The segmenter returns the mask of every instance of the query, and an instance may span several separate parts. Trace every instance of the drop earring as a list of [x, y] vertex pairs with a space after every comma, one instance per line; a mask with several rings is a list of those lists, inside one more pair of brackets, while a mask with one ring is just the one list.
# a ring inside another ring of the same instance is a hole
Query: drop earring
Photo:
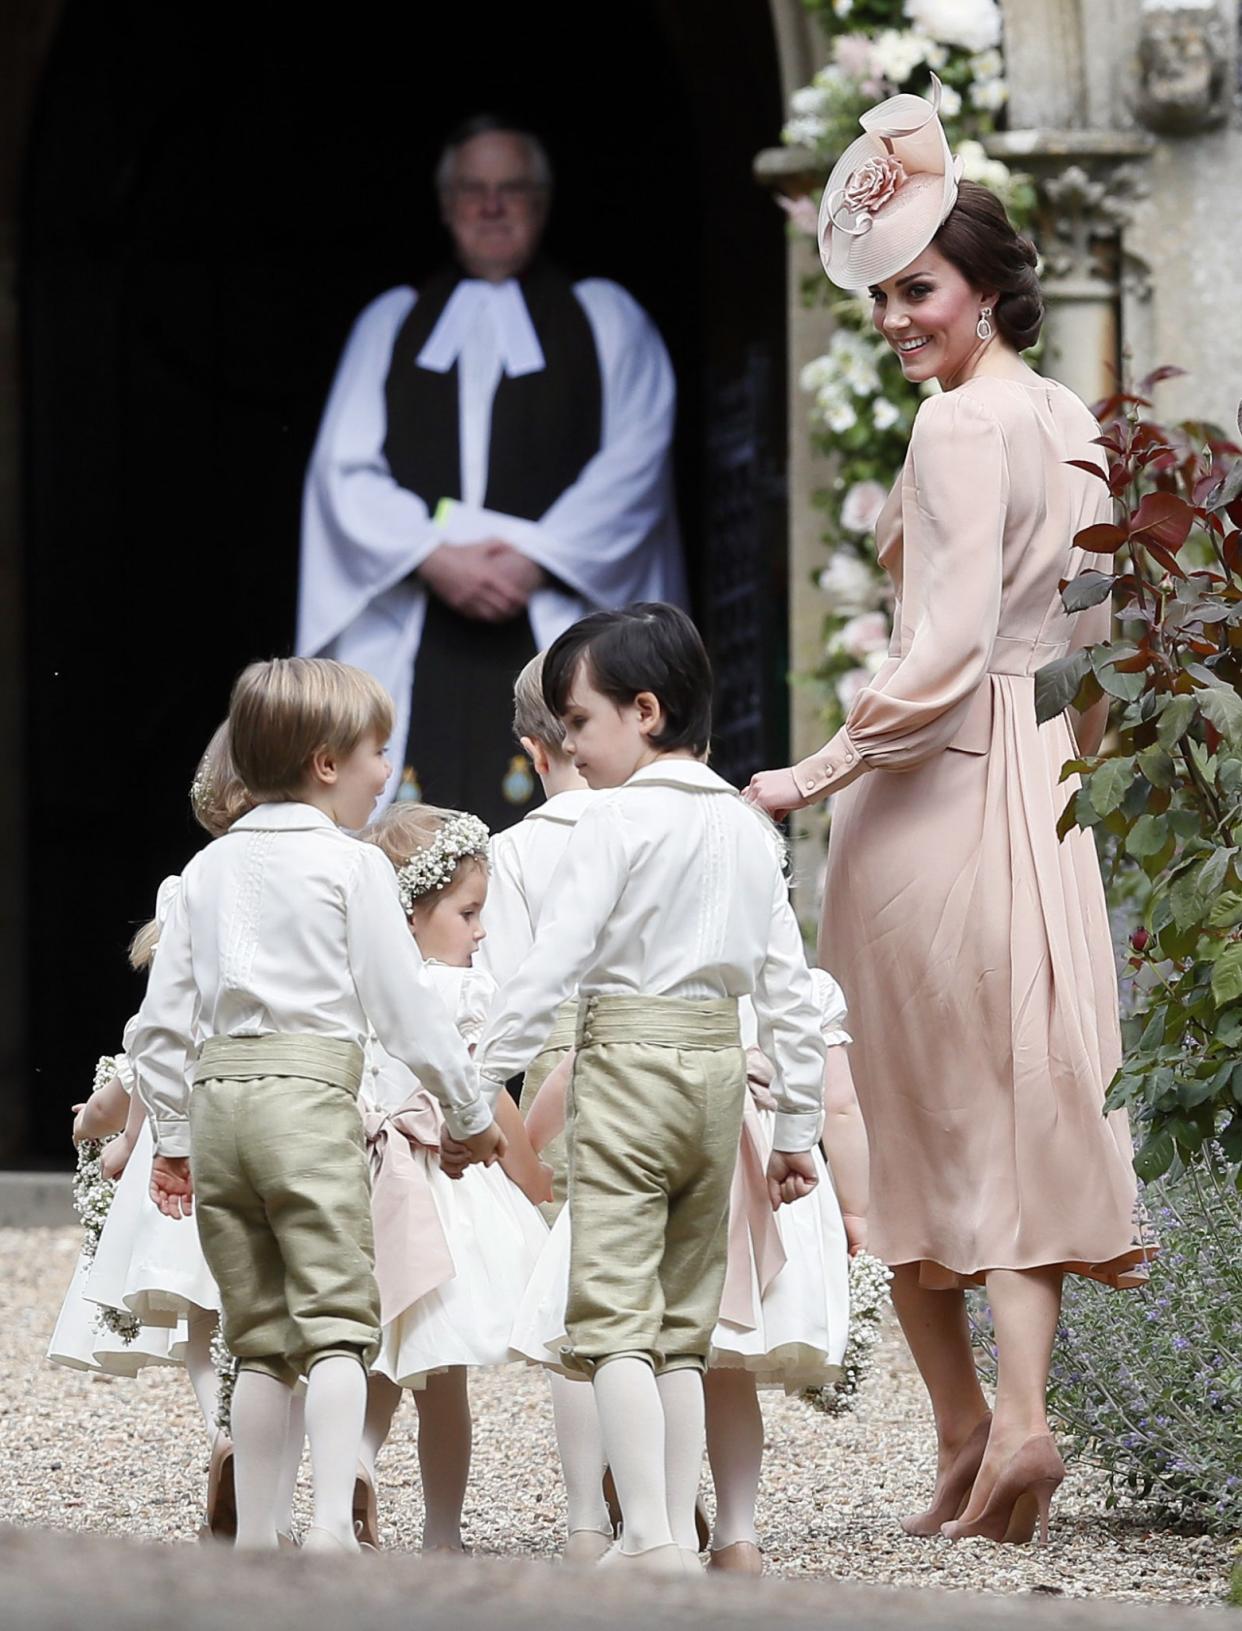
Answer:
[[980, 341], [986, 342], [993, 337], [994, 329], [990, 320], [992, 309], [989, 305], [981, 309], [976, 326], [976, 334]]

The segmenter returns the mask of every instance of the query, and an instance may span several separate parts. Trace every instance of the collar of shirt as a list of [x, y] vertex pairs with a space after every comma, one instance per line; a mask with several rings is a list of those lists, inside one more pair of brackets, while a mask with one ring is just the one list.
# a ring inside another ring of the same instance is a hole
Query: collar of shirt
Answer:
[[282, 831], [308, 830], [323, 828], [333, 831], [341, 831], [326, 813], [313, 806], [294, 801], [261, 804], [237, 820], [229, 832], [269, 830]]
[[570, 826], [575, 825], [595, 795], [591, 789], [574, 789], [551, 796], [543, 805], [527, 813], [523, 820], [529, 822], [543, 820]]
[[496, 285], [479, 279], [464, 279], [456, 286], [417, 358], [418, 367], [445, 374], [455, 365], [471, 333], [482, 323], [489, 321], [505, 373], [512, 378], [544, 370], [545, 357], [519, 285], [515, 278]]
[[628, 788], [643, 785], [668, 785], [698, 792], [722, 793], [739, 796], [737, 789], [700, 761], [681, 757], [663, 757], [639, 768], [622, 786]]

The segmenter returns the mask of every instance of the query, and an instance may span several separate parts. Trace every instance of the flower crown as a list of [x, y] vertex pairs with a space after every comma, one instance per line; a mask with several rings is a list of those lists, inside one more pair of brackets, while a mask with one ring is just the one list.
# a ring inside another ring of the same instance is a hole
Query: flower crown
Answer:
[[402, 907], [408, 916], [419, 898], [450, 886], [460, 861], [468, 858], [485, 859], [488, 853], [489, 829], [478, 817], [467, 813], [458, 813], [447, 818], [429, 846], [415, 853], [396, 873]]

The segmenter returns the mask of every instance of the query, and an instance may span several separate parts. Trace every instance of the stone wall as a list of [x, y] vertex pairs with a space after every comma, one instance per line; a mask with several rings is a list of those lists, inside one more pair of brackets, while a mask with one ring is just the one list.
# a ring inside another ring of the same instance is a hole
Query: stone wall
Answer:
[[[1236, 202], [1242, 166], [1242, 100], [1238, 95], [1240, 0], [1003, 0], [1011, 94], [1009, 132], [996, 143], [998, 152], [1035, 170], [1055, 215], [1061, 187], [1060, 216], [1077, 212], [1077, 264], [1053, 268], [1050, 293], [1061, 278], [1068, 307], [1077, 299], [1072, 281], [1092, 276], [1112, 286], [1118, 344], [1130, 353], [1137, 375], [1160, 363], [1177, 363], [1189, 376], [1162, 386], [1160, 410], [1171, 417], [1201, 416], [1232, 427], [1242, 389], [1242, 307], [1235, 296], [1242, 256], [1242, 214]], [[1051, 371], [1084, 389], [1082, 307], [1052, 321], [1050, 339], [1061, 340], [1062, 357], [1051, 356]], [[1100, 330], [1094, 343], [1098, 360], [1104, 360], [1114, 342]]]

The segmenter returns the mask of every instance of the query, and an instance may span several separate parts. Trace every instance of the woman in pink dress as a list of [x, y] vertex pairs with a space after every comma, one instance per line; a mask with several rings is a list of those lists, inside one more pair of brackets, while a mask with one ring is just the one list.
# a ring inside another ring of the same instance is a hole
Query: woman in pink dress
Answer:
[[[1064, 762], [1099, 746], [1105, 710], [1036, 725], [1034, 673], [1075, 646], [1107, 637], [1108, 604], [1071, 619], [1060, 604], [1059, 583], [1101, 563], [1073, 546], [1079, 530], [1110, 515], [1106, 486], [1067, 460], [1103, 462], [1094, 418], [1069, 390], [1032, 372], [1018, 354], [1037, 339], [1043, 315], [1033, 245], [1015, 233], [995, 196], [960, 177], [937, 118], [939, 83], [933, 101], [898, 95], [862, 117], [864, 131], [835, 167], [820, 212], [821, 257], [834, 283], [872, 294], [875, 326], [898, 353], [906, 379], [942, 386], [918, 410], [904, 467], [877, 525], [877, 543], [897, 596], [891, 653], [827, 746], [798, 765], [756, 775], [746, 795], [776, 817], [835, 794], [820, 954], [845, 987], [854, 1039], [852, 1063], [872, 1151], [871, 1249], [894, 1268], [893, 1302], [930, 1396], [938, 1435], [938, 1477], [930, 1509], [902, 1522], [909, 1533], [1029, 1540], [1064, 1472], [1045, 1415], [1047, 1375], [1066, 1271], [1120, 1286], [1141, 1282], [1145, 1252], [1135, 1236], [1136, 1186], [1127, 1120], [1102, 1110], [1120, 1054], [1115, 967], [1094, 839], [1079, 830], [1058, 843], [1055, 823], [1075, 784], [1059, 782]], [[998, 1387], [990, 1415], [973, 1364], [963, 1287], [985, 1284], [998, 1344]]]

